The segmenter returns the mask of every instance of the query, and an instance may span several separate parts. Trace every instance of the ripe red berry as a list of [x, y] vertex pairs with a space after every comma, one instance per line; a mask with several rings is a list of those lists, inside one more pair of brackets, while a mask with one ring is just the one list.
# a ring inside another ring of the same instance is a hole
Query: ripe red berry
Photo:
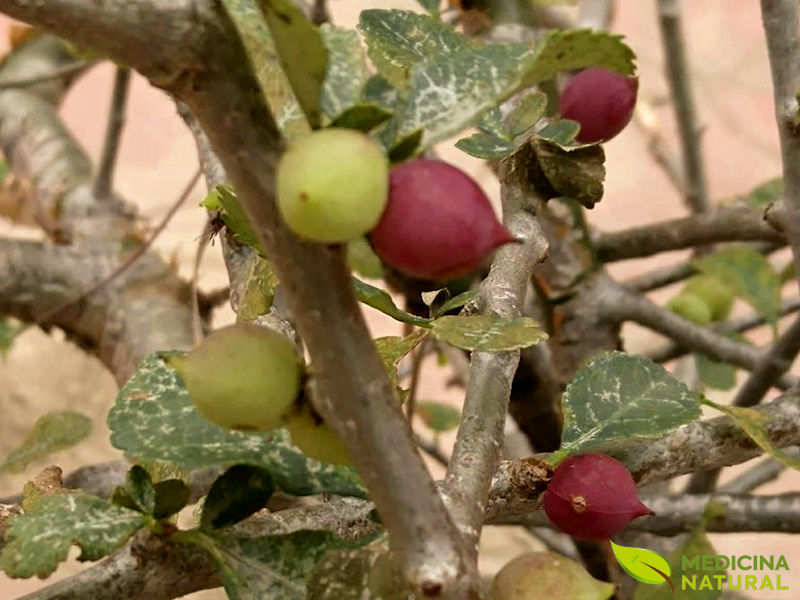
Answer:
[[629, 77], [599, 68], [589, 68], [575, 75], [569, 82], [565, 88], [559, 102], [559, 111], [562, 117], [576, 121], [582, 126], [577, 136], [578, 141], [584, 143], [595, 143], [609, 140], [621, 132], [629, 122], [633, 114], [638, 88], [638, 78]]
[[635, 484], [631, 475], [622, 463], [606, 455], [600, 454], [586, 454], [566, 458], [556, 469], [544, 495], [544, 507], [549, 519], [558, 529], [576, 538], [588, 540], [606, 540], [617, 534], [634, 518], [654, 513], [638, 499]]
[[406, 275], [426, 280], [445, 281], [457, 278], [475, 269], [492, 250], [515, 239], [497, 219], [486, 195], [472, 178], [458, 168], [439, 160], [416, 159], [394, 167], [390, 174], [390, 188], [388, 204], [377, 226], [371, 233], [371, 239], [376, 252], [386, 263]]

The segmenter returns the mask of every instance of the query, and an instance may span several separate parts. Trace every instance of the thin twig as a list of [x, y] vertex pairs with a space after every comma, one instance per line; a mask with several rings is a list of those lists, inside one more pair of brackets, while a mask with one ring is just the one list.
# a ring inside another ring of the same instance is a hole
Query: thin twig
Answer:
[[744, 204], [716, 209], [708, 213], [663, 221], [653, 224], [638, 226], [614, 232], [602, 232], [595, 234], [593, 241], [598, 257], [605, 262], [609, 262], [649, 256], [667, 251], [684, 249], [712, 243], [738, 241], [766, 241], [776, 243], [785, 243], [785, 237], [764, 221], [761, 213]]
[[[622, 282], [627, 288], [641, 292], [648, 292], [684, 280], [697, 272], [689, 260], [678, 264], [657, 268]], [[755, 242], [745, 245], [756, 251], [766, 255], [785, 247], [785, 243], [759, 242]]]
[[[198, 284], [200, 268], [205, 251], [213, 236], [213, 227], [211, 218], [207, 217], [202, 230], [195, 254], [191, 280], [192, 323], [195, 344], [199, 344], [202, 340], [204, 335], [202, 321], [200, 313]], [[229, 295], [226, 288], [226, 300]]]
[[[674, 340], [685, 348], [702, 353], [715, 360], [730, 363], [750, 371], [754, 370], [765, 355], [762, 351], [747, 344], [737, 342], [708, 328], [696, 324], [670, 311], [655, 304], [645, 297], [632, 291], [608, 278], [597, 298], [598, 309], [604, 316], [622, 321], [630, 320], [660, 333]], [[787, 389], [799, 382], [798, 377], [785, 375], [775, 382], [776, 387]]]
[[[767, 319], [760, 313], [754, 313], [734, 320], [722, 322], [713, 327], [714, 332], [724, 335], [745, 332], [765, 324]], [[670, 342], [647, 353], [650, 359], [661, 363], [676, 359], [688, 353], [688, 350], [673, 342]], [[781, 317], [800, 310], [800, 296], [783, 301], [779, 313]]]
[[[765, 484], [775, 480], [787, 467], [784, 463], [772, 458], [767, 458], [760, 461], [755, 465], [735, 478], [719, 488], [719, 493], [734, 494], [743, 494], [748, 493], [756, 489]], [[800, 447], [788, 448], [783, 450], [785, 454], [795, 458], [800, 457]]]
[[125, 120], [125, 113], [131, 76], [131, 69], [117, 65], [112, 93], [112, 99], [107, 124], [106, 133], [97, 175], [94, 184], [94, 194], [98, 199], [103, 200], [110, 198], [113, 187], [114, 170], [119, 150], [121, 136]]
[[92, 61], [77, 61], [54, 69], [50, 72], [29, 77], [25, 77], [14, 79], [8, 79], [0, 80], [0, 90], [33, 86], [42, 83], [71, 76], [76, 74], [88, 68], [94, 64]]
[[668, 148], [664, 137], [659, 129], [655, 110], [651, 102], [639, 97], [634, 114], [634, 122], [645, 134], [648, 151], [658, 166], [659, 165], [675, 188], [682, 196], [687, 197], [687, 188], [679, 157], [672, 154]]
[[800, 48], [798, 44], [798, 8], [796, 0], [760, 0], [774, 91], [775, 113], [780, 139], [784, 192], [781, 204], [785, 213], [781, 224], [792, 247], [795, 263], [800, 265], [800, 128], [798, 124], [800, 117], [800, 105], [796, 94], [800, 86]]
[[425, 338], [420, 344], [418, 348], [412, 353], [411, 360], [411, 367], [410, 380], [406, 405], [406, 414], [410, 427], [415, 413], [419, 383], [422, 371], [422, 364], [427, 353], [428, 343], [428, 338]]
[[449, 458], [441, 449], [435, 440], [429, 440], [423, 437], [419, 434], [415, 432], [414, 434], [414, 438], [418, 446], [427, 454], [445, 468], [449, 465]]
[[711, 205], [708, 195], [704, 164], [700, 147], [700, 137], [685, 50], [685, 43], [683, 38], [678, 0], [659, 0], [658, 5], [659, 20], [669, 83], [682, 146], [683, 170], [686, 194], [685, 200], [693, 212], [700, 213], [711, 211]]
[[128, 270], [132, 266], [146, 253], [168, 224], [177, 211], [190, 195], [201, 175], [199, 168], [192, 177], [181, 194], [166, 213], [162, 220], [145, 242], [130, 254], [119, 266], [88, 289], [83, 291], [79, 295], [38, 317], [28, 327], [46, 324], [64, 310], [83, 301], [90, 296], [107, 286]]

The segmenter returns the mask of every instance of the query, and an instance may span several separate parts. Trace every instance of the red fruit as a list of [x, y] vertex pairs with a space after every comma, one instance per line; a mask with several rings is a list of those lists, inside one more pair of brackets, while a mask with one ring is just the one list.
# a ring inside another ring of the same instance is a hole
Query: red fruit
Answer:
[[654, 513], [638, 499], [633, 478], [622, 463], [604, 454], [584, 454], [565, 459], [556, 469], [544, 495], [544, 507], [549, 519], [558, 529], [576, 538], [588, 540], [606, 540], [617, 534], [633, 519]]
[[623, 130], [632, 117], [638, 90], [638, 78], [621, 75], [601, 68], [589, 68], [575, 75], [569, 82], [560, 98], [559, 111], [562, 117], [577, 121], [581, 127], [576, 139], [584, 144], [606, 141], [614, 137]]
[[389, 265], [406, 275], [426, 280], [447, 281], [466, 274], [477, 268], [490, 252], [501, 245], [515, 240], [505, 227], [498, 221], [487, 197], [474, 180], [458, 168], [438, 160], [416, 159], [394, 167], [390, 174], [390, 188], [388, 204], [377, 226], [370, 235], [375, 251]]

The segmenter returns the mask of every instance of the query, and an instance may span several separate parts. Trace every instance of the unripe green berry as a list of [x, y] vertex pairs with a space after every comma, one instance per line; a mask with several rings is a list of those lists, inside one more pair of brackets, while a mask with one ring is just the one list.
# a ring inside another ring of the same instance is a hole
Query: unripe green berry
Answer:
[[349, 129], [330, 128], [316, 131], [292, 144], [282, 157], [277, 170], [277, 196], [279, 210], [285, 222], [297, 235], [310, 240], [326, 243], [341, 243], [363, 236], [377, 224], [387, 203], [389, 172], [387, 158], [379, 146], [368, 135]]
[[351, 459], [341, 439], [311, 408], [307, 403], [301, 407], [297, 407], [284, 418], [284, 423], [290, 434], [293, 443], [308, 456], [322, 462], [341, 465], [351, 465]]
[[684, 293], [690, 293], [695, 295], [702, 299], [708, 306], [711, 312], [711, 317], [713, 321], [725, 320], [730, 313], [733, 304], [734, 294], [730, 287], [718, 278], [707, 275], [698, 275], [688, 280], [683, 290]]
[[276, 331], [250, 324], [241, 323], [216, 330], [207, 337], [191, 352], [184, 356], [170, 358], [169, 363], [181, 377], [199, 413], [210, 422], [233, 430], [252, 431], [268, 430], [283, 426], [282, 418], [291, 408], [300, 391], [301, 359], [291, 341]]
[[711, 308], [702, 298], [695, 294], [684, 291], [670, 300], [667, 304], [667, 308], [688, 320], [702, 325], [709, 324], [712, 320], [712, 315]]

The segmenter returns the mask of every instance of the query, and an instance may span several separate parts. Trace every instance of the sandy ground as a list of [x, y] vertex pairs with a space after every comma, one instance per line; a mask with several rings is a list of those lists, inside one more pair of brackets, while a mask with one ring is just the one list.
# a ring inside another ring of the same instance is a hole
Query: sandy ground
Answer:
[[[723, 1], [686, 2], [685, 32], [700, 117], [711, 197], [720, 200], [748, 189], [780, 172], [766, 54], [757, 3]], [[104, 417], [115, 396], [115, 384], [99, 362], [63, 340], [63, 335], [31, 331], [18, 340], [5, 361], [0, 362], [0, 403], [4, 417], [0, 430], [0, 456], [15, 446], [38, 416], [54, 409], [75, 409], [93, 417], [96, 427], [90, 439], [51, 458], [68, 471], [80, 465], [119, 457], [119, 453], [110, 447]], [[133, 82], [129, 113], [120, 154], [117, 189], [153, 221], [157, 222], [196, 168], [194, 145], [169, 99], [138, 76]], [[607, 197], [589, 214], [593, 223], [604, 229], [613, 230], [686, 214], [679, 197], [662, 172], [648, 159], [644, 135], [634, 124], [607, 146]], [[638, 56], [641, 98], [657, 105], [658, 126], [676, 149], [673, 115], [663, 102], [668, 96], [653, 0], [621, 2], [614, 29], [625, 35]], [[101, 146], [106, 112], [113, 73], [111, 65], [98, 66], [73, 88], [63, 107], [63, 116], [92, 157], [97, 157]], [[776, 534], [762, 535], [712, 535], [719, 553], [786, 554], [791, 570], [782, 581], [793, 589], [787, 592], [754, 592], [751, 597], [761, 599], [797, 597], [800, 589], [800, 545], [797, 537]], [[183, 274], [188, 274], [205, 215], [197, 205], [205, 190], [198, 188], [155, 244], [159, 251], [176, 259]], [[497, 570], [505, 561], [535, 544], [517, 529], [487, 528], [481, 567], [487, 574]], [[444, 373], [432, 364], [427, 366], [421, 386], [421, 397], [459, 404], [460, 394], [443, 386]], [[485, 165], [464, 155], [449, 143], [441, 146], [442, 156], [466, 166], [496, 199], [498, 189]], [[217, 248], [206, 254], [200, 284], [203, 289], [213, 289], [225, 283], [225, 272]], [[336, 24], [352, 26], [359, 11], [366, 3], [349, 0], [330, 0]], [[0, 598], [12, 598], [41, 587], [42, 581], [12, 581], [0, 575]], [[625, 327], [627, 350], [637, 352], [657, 342], [658, 336], [635, 327]], [[14, 492], [45, 463], [33, 465], [22, 475], [0, 475], [0, 496]], [[800, 474], [791, 471], [760, 491], [774, 493], [800, 489]], [[656, 263], [637, 260], [614, 265], [611, 272], [623, 278], [651, 268]], [[397, 325], [367, 308], [368, 318], [376, 336], [397, 333]], [[38, 235], [0, 222], [1, 234]], [[225, 307], [214, 316], [218, 324], [230, 323], [233, 314]], [[370, 6], [413, 7], [415, 3], [383, 0]], [[72, 574], [81, 567], [70, 560], [54, 577]], [[220, 591], [210, 591], [192, 597], [225, 598]], [[679, 253], [658, 258], [665, 265], [683, 256]], [[672, 292], [666, 289], [654, 297], [662, 301]]]

